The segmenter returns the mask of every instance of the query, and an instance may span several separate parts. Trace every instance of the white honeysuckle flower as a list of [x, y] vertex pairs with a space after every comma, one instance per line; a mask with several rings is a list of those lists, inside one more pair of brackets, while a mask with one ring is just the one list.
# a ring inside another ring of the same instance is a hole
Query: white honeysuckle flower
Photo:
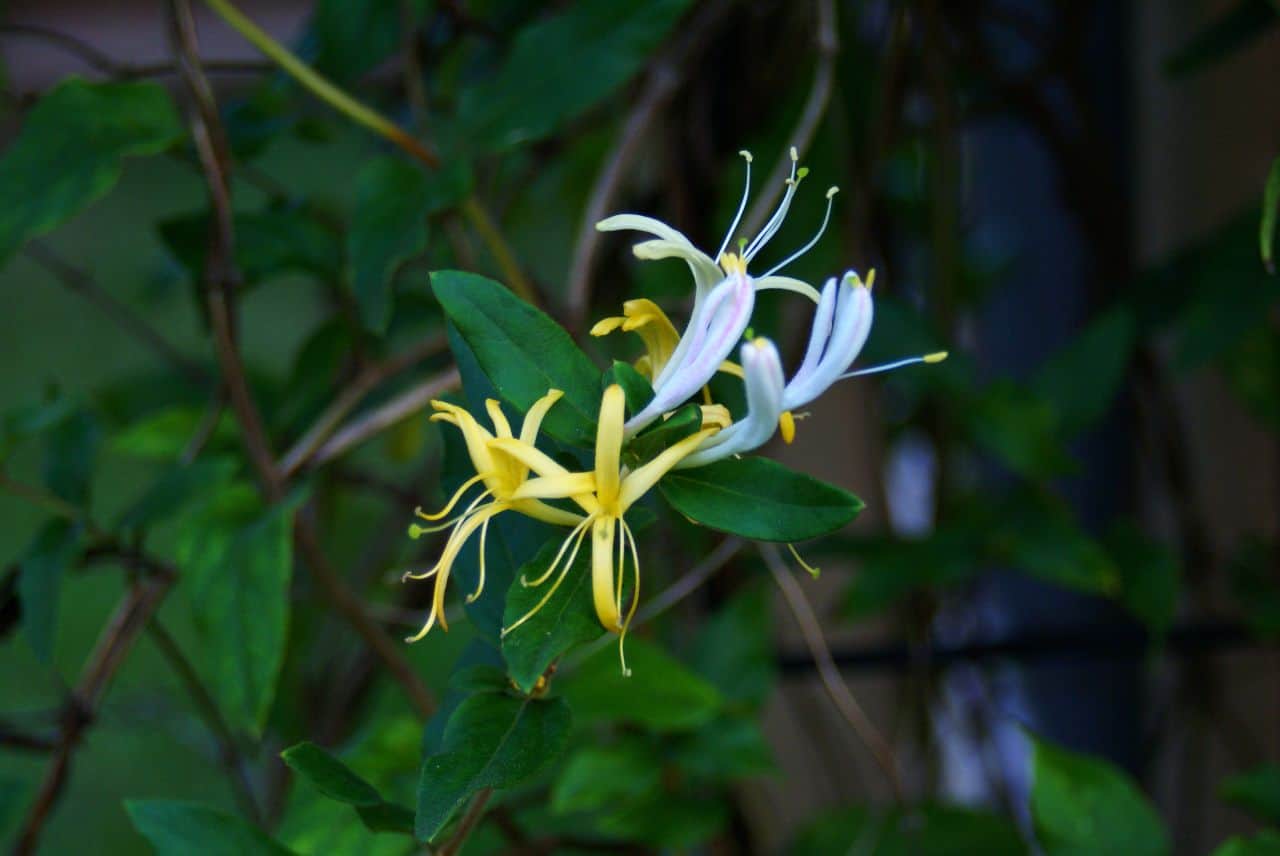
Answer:
[[783, 397], [783, 410], [791, 410], [806, 405], [817, 398], [846, 372], [867, 341], [873, 318], [872, 286], [874, 282], [874, 270], [870, 273], [865, 284], [855, 271], [849, 271], [838, 281], [832, 276], [825, 284], [816, 310], [807, 349], [801, 364], [787, 385]]
[[783, 406], [784, 376], [778, 351], [771, 341], [761, 337], [744, 344], [739, 352], [743, 370], [748, 412], [745, 417], [706, 439], [694, 452], [677, 464], [677, 469], [702, 466], [730, 456], [751, 451], [765, 444], [777, 429]]
[[625, 434], [629, 437], [681, 404], [709, 382], [741, 338], [750, 319], [754, 304], [754, 288], [751, 280], [742, 270], [735, 270], [711, 291], [694, 314], [686, 331], [675, 351], [653, 383], [655, 397], [625, 424]]

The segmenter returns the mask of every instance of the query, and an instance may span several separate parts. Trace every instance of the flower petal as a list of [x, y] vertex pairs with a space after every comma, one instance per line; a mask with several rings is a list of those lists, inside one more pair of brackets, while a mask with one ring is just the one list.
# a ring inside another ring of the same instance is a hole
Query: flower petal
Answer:
[[815, 303], [819, 303], [820, 297], [819, 292], [811, 285], [795, 278], [777, 275], [770, 275], [755, 280], [757, 291], [773, 289], [790, 291], [804, 295]]
[[623, 480], [620, 488], [618, 502], [623, 512], [646, 493], [668, 472], [683, 459], [695, 451], [702, 442], [717, 432], [716, 428], [702, 430], [681, 440], [664, 451], [647, 463], [627, 475]]
[[625, 412], [625, 395], [620, 384], [612, 384], [603, 392], [598, 424], [595, 454], [595, 483], [596, 495], [602, 506], [608, 507], [616, 497], [619, 489], [621, 447], [623, 442], [623, 427]]

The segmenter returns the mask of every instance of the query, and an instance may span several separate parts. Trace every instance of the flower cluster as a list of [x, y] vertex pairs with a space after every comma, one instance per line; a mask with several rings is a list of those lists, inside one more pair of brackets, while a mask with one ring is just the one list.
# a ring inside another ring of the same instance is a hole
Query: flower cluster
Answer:
[[[745, 152], [746, 182], [737, 213], [714, 257], [696, 248], [682, 233], [656, 219], [632, 214], [612, 216], [596, 225], [601, 231], [634, 230], [652, 236], [632, 248], [640, 259], [680, 258], [687, 263], [694, 281], [693, 309], [682, 334], [658, 305], [648, 300], [626, 301], [622, 315], [601, 320], [590, 332], [597, 337], [620, 331], [637, 333], [646, 351], [634, 368], [649, 381], [654, 395], [627, 418], [626, 393], [617, 383], [603, 390], [597, 422], [593, 469], [573, 472], [537, 447], [539, 426], [562, 394], [553, 388], [530, 408], [516, 437], [496, 400], [485, 403], [494, 430], [487, 430], [463, 407], [435, 401], [433, 419], [459, 428], [476, 474], [463, 484], [438, 514], [417, 513], [429, 525], [415, 524], [409, 534], [450, 530], [441, 557], [432, 569], [405, 578], [435, 578], [434, 598], [426, 625], [410, 641], [423, 637], [437, 622], [446, 627], [443, 601], [450, 570], [462, 546], [480, 531], [480, 582], [469, 600], [479, 596], [484, 586], [484, 544], [490, 520], [503, 512], [516, 512], [569, 530], [549, 567], [521, 583], [547, 589], [534, 608], [502, 630], [505, 635], [525, 623], [549, 601], [572, 568], [589, 533], [592, 595], [596, 613], [604, 629], [619, 634], [624, 673], [626, 669], [622, 643], [639, 601], [640, 577], [636, 537], [626, 519], [627, 511], [671, 470], [703, 466], [760, 448], [778, 431], [790, 443], [795, 431], [795, 411], [813, 401], [838, 380], [909, 364], [940, 362], [947, 354], [939, 352], [854, 371], [850, 367], [866, 342], [872, 324], [874, 271], [864, 280], [853, 271], [828, 279], [821, 290], [779, 272], [815, 245], [829, 222], [836, 188], [829, 189], [823, 223], [811, 240], [758, 277], [748, 267], [779, 231], [806, 173], [792, 148], [790, 172], [780, 204], [759, 233], [730, 251], [750, 195], [751, 154]], [[804, 295], [816, 304], [808, 345], [799, 366], [788, 380], [774, 342], [747, 333], [758, 290], [781, 289]], [[701, 394], [702, 425], [632, 468], [622, 462], [628, 442], [663, 423], [673, 412]], [[735, 421], [724, 406], [712, 402], [708, 384], [719, 371], [741, 377], [746, 392], [746, 413]], [[459, 514], [443, 522], [477, 484], [485, 487]]]

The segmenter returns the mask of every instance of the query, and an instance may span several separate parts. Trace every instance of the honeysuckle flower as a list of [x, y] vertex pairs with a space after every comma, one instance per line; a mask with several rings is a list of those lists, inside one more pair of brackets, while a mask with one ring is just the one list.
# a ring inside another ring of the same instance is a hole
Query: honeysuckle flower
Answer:
[[[614, 383], [603, 392], [598, 422], [593, 472], [570, 473], [530, 443], [502, 437], [489, 442], [490, 447], [512, 456], [538, 475], [514, 490], [515, 498], [570, 499], [587, 515], [569, 532], [551, 565], [538, 578], [521, 581], [528, 586], [540, 586], [555, 578], [545, 595], [528, 613], [501, 631], [504, 636], [526, 622], [549, 601], [571, 568], [588, 531], [591, 535], [593, 600], [598, 619], [606, 630], [619, 633], [619, 651], [624, 673], [628, 674], [622, 642], [639, 601], [640, 569], [635, 537], [624, 516], [633, 504], [653, 488], [662, 477], [719, 429], [707, 427], [677, 442], [635, 470], [629, 470], [620, 463], [624, 436], [625, 398], [622, 388]], [[633, 576], [630, 602], [624, 613], [623, 598], [628, 554]]]
[[691, 319], [688, 329], [663, 369], [653, 380], [654, 398], [626, 423], [625, 432], [629, 437], [688, 399], [708, 383], [741, 338], [751, 317], [755, 293], [752, 282], [741, 268], [736, 269], [713, 289]]
[[637, 371], [652, 381], [664, 370], [680, 340], [680, 336], [673, 324], [657, 304], [647, 299], [633, 299], [623, 303], [623, 315], [604, 318], [591, 328], [590, 335], [600, 337], [619, 329], [628, 332], [635, 332], [641, 337], [646, 353], [634, 364]]
[[778, 426], [782, 411], [784, 380], [781, 363], [776, 347], [766, 338], [757, 338], [741, 347], [740, 351], [741, 365], [744, 373], [748, 411], [746, 416], [708, 439], [696, 450], [677, 464], [678, 468], [698, 467], [732, 455], [754, 450], [768, 441]]
[[[442, 401], [432, 401], [433, 413], [431, 420], [455, 425], [461, 431], [475, 475], [465, 481], [439, 512], [430, 515], [417, 508], [415, 515], [433, 525], [412, 524], [408, 533], [415, 539], [425, 533], [449, 529], [450, 533], [440, 559], [430, 570], [420, 573], [407, 572], [402, 579], [426, 579], [436, 577], [433, 599], [429, 616], [420, 632], [406, 640], [413, 643], [425, 636], [437, 621], [447, 630], [443, 601], [452, 566], [460, 550], [476, 529], [480, 530], [479, 577], [477, 589], [466, 598], [470, 603], [482, 593], [485, 581], [485, 545], [490, 519], [505, 511], [512, 510], [554, 525], [576, 526], [583, 520], [581, 515], [554, 507], [536, 498], [517, 496], [517, 491], [528, 479], [529, 469], [521, 461], [491, 447], [489, 442], [498, 437], [515, 441], [511, 428], [497, 401], [489, 398], [485, 406], [495, 429], [492, 433], [479, 424], [465, 408]], [[518, 442], [534, 446], [543, 417], [564, 393], [553, 389], [530, 407], [522, 423]], [[461, 513], [442, 523], [435, 523], [450, 514], [467, 492], [478, 483], [483, 483], [485, 488]]]

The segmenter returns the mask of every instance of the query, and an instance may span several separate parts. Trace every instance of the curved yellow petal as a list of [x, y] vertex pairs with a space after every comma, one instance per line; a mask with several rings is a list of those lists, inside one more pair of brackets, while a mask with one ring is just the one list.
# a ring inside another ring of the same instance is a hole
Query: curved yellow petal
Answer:
[[562, 390], [550, 389], [548, 393], [537, 400], [528, 410], [523, 421], [519, 439], [526, 444], [534, 445], [541, 423], [550, 409], [564, 394]]
[[599, 321], [590, 329], [589, 334], [594, 337], [599, 337], [607, 335], [620, 328], [627, 320], [624, 316], [613, 316], [604, 318]]
[[579, 514], [557, 508], [535, 499], [518, 499], [511, 502], [512, 510], [549, 524], [560, 526], [575, 526], [581, 523], [584, 518]]
[[593, 600], [598, 619], [606, 630], [617, 633], [621, 628], [619, 612], [616, 606], [614, 595], [614, 568], [613, 549], [617, 518], [610, 516], [603, 516], [595, 520], [592, 526], [592, 586]]
[[509, 423], [503, 411], [499, 402], [495, 399], [486, 399], [485, 406], [495, 430], [494, 431], [495, 436], [499, 437], [510, 438], [514, 436]]
[[625, 395], [621, 386], [617, 384], [612, 384], [603, 392], [598, 422], [595, 455], [595, 473], [596, 495], [602, 506], [608, 509], [617, 497], [620, 483], [620, 461], [625, 415]]
[[708, 437], [716, 433], [720, 429], [713, 428], [702, 430], [676, 443], [636, 470], [628, 474], [621, 484], [618, 499], [619, 508], [624, 512], [650, 489], [681, 460], [693, 452]]
[[595, 489], [595, 474], [587, 472], [578, 472], [530, 479], [521, 484], [511, 495], [513, 499], [565, 499], [581, 494], [592, 494]]
[[541, 476], [555, 476], [568, 474], [569, 470], [532, 445], [518, 440], [506, 438], [494, 438], [487, 443], [489, 450], [509, 456]]

